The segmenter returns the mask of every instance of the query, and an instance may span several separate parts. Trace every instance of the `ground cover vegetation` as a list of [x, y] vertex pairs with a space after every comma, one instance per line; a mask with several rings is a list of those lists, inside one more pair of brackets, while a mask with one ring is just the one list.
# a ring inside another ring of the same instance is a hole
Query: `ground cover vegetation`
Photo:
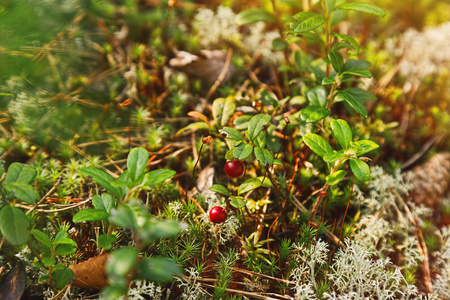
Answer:
[[448, 83], [450, 66], [449, 3], [430, 0], [394, 2], [381, 0], [367, 1], [324, 0], [178, 1], [134, 0], [114, 1], [84, 0], [0, 1], [0, 299], [450, 299], [450, 87]]

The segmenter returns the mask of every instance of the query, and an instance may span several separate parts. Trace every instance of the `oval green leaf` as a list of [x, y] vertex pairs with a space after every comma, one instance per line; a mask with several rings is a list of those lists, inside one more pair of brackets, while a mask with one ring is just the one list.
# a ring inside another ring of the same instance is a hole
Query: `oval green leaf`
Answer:
[[238, 195], [240, 195], [244, 193], [246, 193], [257, 188], [261, 186], [261, 182], [259, 179], [255, 178], [250, 178], [240, 185], [238, 189]]
[[103, 170], [92, 167], [83, 167], [78, 171], [82, 174], [87, 177], [91, 176], [93, 181], [94, 181], [101, 186], [115, 195], [115, 196], [120, 197], [120, 191], [110, 183], [115, 179], [113, 177], [104, 171]]
[[93, 196], [92, 201], [94, 208], [105, 211], [105, 212], [110, 213], [113, 207], [114, 209], [115, 205], [115, 202], [113, 198], [110, 194], [106, 193], [105, 193], [100, 196], [98, 195]]
[[73, 217], [73, 221], [74, 223], [78, 223], [84, 221], [90, 221], [107, 220], [110, 214], [103, 210], [94, 208], [90, 208], [79, 211]]
[[319, 156], [322, 157], [327, 153], [333, 152], [333, 150], [331, 146], [325, 139], [318, 135], [313, 133], [307, 133], [303, 138], [303, 140], [308, 147], [315, 153]]
[[338, 183], [345, 177], [346, 173], [344, 170], [339, 170], [335, 172], [334, 173], [327, 176], [326, 177], [326, 181], [330, 186]]
[[159, 170], [154, 170], [146, 173], [144, 177], [143, 186], [152, 187], [161, 183], [172, 177], [176, 174], [176, 171], [175, 171], [168, 169], [157, 169]]
[[240, 26], [249, 24], [262, 21], [265, 22], [271, 22], [275, 20], [273, 14], [263, 9], [257, 8], [253, 8], [255, 9], [248, 9], [244, 10], [237, 15], [235, 20], [237, 25]]
[[344, 65], [344, 63], [342, 55], [338, 52], [334, 50], [330, 50], [328, 53], [328, 57], [336, 73], [340, 73], [341, 72]]
[[248, 130], [246, 133], [248, 138], [252, 141], [262, 132], [264, 126], [268, 124], [270, 122], [271, 118], [269, 115], [265, 114], [258, 114], [254, 116], [250, 119]]
[[219, 193], [226, 196], [230, 196], [228, 189], [223, 186], [219, 184], [215, 184], [209, 188], [209, 190]]
[[238, 209], [245, 207], [246, 203], [244, 200], [245, 199], [241, 196], [234, 196], [230, 197], [230, 204], [234, 207]]
[[27, 242], [30, 238], [29, 223], [28, 219], [24, 212], [18, 208], [5, 205], [0, 212], [0, 230], [4, 238], [11, 244], [15, 246], [21, 245]]
[[52, 248], [52, 243], [50, 239], [46, 234], [41, 231], [37, 229], [33, 229], [32, 231], [31, 229], [31, 233], [34, 237], [37, 240], [44, 246], [49, 250], [53, 249]]
[[304, 121], [308, 123], [311, 123], [319, 121], [325, 118], [331, 114], [331, 110], [328, 109], [323, 107], [312, 105], [309, 106], [301, 110], [300, 114], [300, 118]]
[[320, 85], [317, 86], [309, 90], [306, 94], [306, 96], [311, 103], [311, 104], [315, 106], [326, 107], [327, 101], [327, 92], [324, 86]]
[[5, 184], [8, 184], [14, 182], [20, 182], [24, 183], [29, 184], [32, 182], [35, 177], [37, 173], [35, 167], [21, 163], [19, 163], [15, 162], [10, 165], [7, 171], [7, 173], [5, 179]]
[[33, 187], [28, 184], [21, 182], [12, 182], [4, 185], [4, 189], [10, 192], [14, 193], [14, 194], [16, 198], [29, 204], [34, 204], [40, 197], [38, 193]]
[[340, 159], [344, 158], [346, 157], [346, 153], [345, 155], [344, 150], [341, 150], [337, 152], [335, 151], [327, 153], [323, 156], [324, 161], [328, 163], [333, 163]]
[[253, 146], [249, 144], [245, 143], [243, 143], [233, 149], [233, 153], [234, 157], [240, 160], [244, 160], [245, 159], [251, 154], [253, 150]]
[[139, 183], [142, 181], [149, 158], [149, 153], [145, 148], [141, 147], [136, 148], [132, 149], [128, 156], [127, 161], [127, 165], [128, 173], [132, 182]]
[[232, 140], [239, 141], [243, 141], [244, 139], [242, 135], [236, 130], [232, 128], [228, 127], [224, 127], [220, 132], [220, 133], [225, 135], [225, 137], [230, 139]]
[[354, 146], [357, 148], [356, 155], [357, 156], [359, 156], [369, 152], [378, 148], [380, 146], [374, 142], [370, 140], [359, 140], [361, 141], [354, 142]]
[[336, 119], [338, 120], [334, 120], [330, 121], [332, 130], [334, 136], [341, 146], [342, 148], [346, 150], [350, 148], [350, 142], [351, 144], [353, 138], [352, 133], [352, 131], [350, 127], [346, 121], [341, 119]]
[[114, 235], [111, 235], [103, 234], [98, 237], [98, 243], [100, 247], [106, 250], [107, 250], [111, 249], [113, 244], [117, 239], [118, 238]]
[[361, 181], [365, 181], [369, 179], [370, 177], [370, 169], [368, 165], [366, 163], [359, 159], [351, 159], [350, 162], [350, 166], [353, 173], [357, 179]]
[[367, 13], [378, 16], [384, 17], [387, 14], [384, 10], [377, 6], [369, 3], [359, 2], [346, 2], [348, 3], [343, 3], [337, 6], [336, 9], [339, 10], [353, 10]]
[[292, 17], [298, 21], [296, 22], [291, 23], [291, 29], [293, 29], [295, 33], [300, 33], [312, 30], [326, 23], [327, 19], [324, 17], [316, 13], [312, 12], [300, 12]]

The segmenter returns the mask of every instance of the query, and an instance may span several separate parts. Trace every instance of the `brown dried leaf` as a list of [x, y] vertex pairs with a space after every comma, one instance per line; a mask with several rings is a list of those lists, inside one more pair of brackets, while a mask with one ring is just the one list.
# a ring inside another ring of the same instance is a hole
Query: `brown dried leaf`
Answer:
[[[185, 51], [178, 51], [175, 58], [170, 59], [169, 64], [172, 68], [176, 68], [190, 76], [199, 78], [207, 82], [212, 83], [217, 80], [225, 65], [227, 54], [225, 51], [219, 50], [201, 50], [199, 54], [195, 55]], [[231, 65], [223, 81], [226, 82], [232, 75], [234, 73], [235, 67]]]
[[104, 254], [93, 257], [88, 260], [68, 267], [73, 271], [73, 281], [72, 285], [78, 287], [90, 289], [102, 289], [108, 284], [107, 280], [107, 276], [105, 270], [105, 265], [107, 260], [109, 256], [108, 254]]
[[21, 298], [26, 286], [26, 273], [25, 268], [20, 261], [14, 268], [10, 270], [0, 283], [0, 299], [5, 300], [18, 300]]
[[209, 190], [209, 189], [213, 184], [213, 182], [215, 171], [211, 164], [210, 164], [204, 168], [199, 174], [197, 180], [196, 185], [200, 193], [201, 192], [205, 192]]

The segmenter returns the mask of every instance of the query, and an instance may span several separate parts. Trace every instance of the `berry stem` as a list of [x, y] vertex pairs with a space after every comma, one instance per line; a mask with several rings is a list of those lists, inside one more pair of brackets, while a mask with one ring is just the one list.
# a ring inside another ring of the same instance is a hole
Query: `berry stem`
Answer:
[[195, 177], [196, 169], [197, 166], [199, 162], [201, 155], [202, 150], [206, 140], [202, 139], [202, 144], [199, 150], [199, 152], [197, 160], [194, 166], [193, 173], [193, 174], [190, 181], [188, 185], [186, 186], [185, 191], [186, 203], [188, 200], [188, 190], [192, 184]]

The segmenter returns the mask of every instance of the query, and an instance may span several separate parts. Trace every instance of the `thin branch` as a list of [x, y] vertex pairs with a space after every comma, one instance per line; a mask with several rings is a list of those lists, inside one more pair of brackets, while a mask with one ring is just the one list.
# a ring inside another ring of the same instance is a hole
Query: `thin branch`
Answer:
[[26, 213], [27, 216], [29, 214], [34, 210], [41, 204], [49, 197], [54, 193], [62, 181], [63, 177], [61, 175], [58, 179], [58, 180], [50, 190], [36, 203], [35, 203], [33, 207], [29, 209]]

